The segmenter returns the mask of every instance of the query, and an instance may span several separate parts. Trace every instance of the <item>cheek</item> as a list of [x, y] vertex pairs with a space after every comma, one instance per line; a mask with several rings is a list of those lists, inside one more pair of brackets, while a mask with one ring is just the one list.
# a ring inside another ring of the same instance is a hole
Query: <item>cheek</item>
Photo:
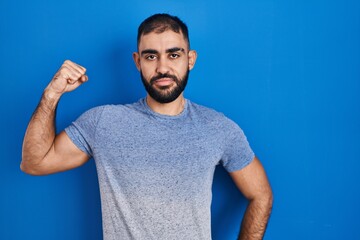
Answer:
[[184, 62], [184, 64], [183, 62], [179, 68], [178, 67], [179, 71], [179, 73], [182, 77], [189, 69], [189, 64], [188, 62]]
[[154, 70], [152, 66], [150, 65], [152, 64], [148, 64], [149, 63], [145, 64], [140, 64], [140, 70], [145, 77], [147, 78], [152, 75], [154, 74]]

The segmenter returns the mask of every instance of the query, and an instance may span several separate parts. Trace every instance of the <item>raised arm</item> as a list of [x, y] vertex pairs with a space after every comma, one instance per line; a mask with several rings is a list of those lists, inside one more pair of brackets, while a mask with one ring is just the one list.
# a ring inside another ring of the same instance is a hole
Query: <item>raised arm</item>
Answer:
[[271, 211], [273, 199], [272, 191], [263, 167], [259, 160], [255, 157], [253, 161], [248, 166], [241, 170], [229, 173], [230, 175], [239, 189], [249, 201], [241, 226], [241, 232], [240, 230], [239, 240], [259, 240], [263, 238]]
[[65, 132], [62, 132], [56, 136], [55, 121], [56, 109], [61, 96], [65, 93], [72, 91], [88, 80], [88, 78], [85, 74], [86, 70], [85, 68], [73, 62], [66, 60], [60, 68], [44, 91], [41, 99], [29, 123], [23, 142], [21, 170], [29, 174], [36, 175], [44, 175], [71, 169], [84, 164], [89, 158], [85, 153], [80, 150], [74, 145]]

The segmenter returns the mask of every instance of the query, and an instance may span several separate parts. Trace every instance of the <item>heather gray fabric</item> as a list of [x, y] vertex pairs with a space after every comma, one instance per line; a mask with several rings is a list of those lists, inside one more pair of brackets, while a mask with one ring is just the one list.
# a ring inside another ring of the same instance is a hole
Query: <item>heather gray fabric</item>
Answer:
[[104, 239], [131, 239], [142, 240], [146, 239], [161, 240], [182, 239], [186, 240], [199, 239], [211, 239], [210, 219], [211, 189], [214, 171], [217, 164], [221, 163], [227, 171], [233, 171], [241, 169], [251, 162], [254, 155], [241, 129], [233, 122], [220, 113], [193, 103], [188, 100], [182, 113], [176, 116], [168, 116], [155, 113], [147, 105], [144, 98], [135, 103], [126, 105], [107, 105], [91, 109], [85, 113], [65, 130], [68, 135], [79, 148], [94, 158], [96, 164], [101, 194]]

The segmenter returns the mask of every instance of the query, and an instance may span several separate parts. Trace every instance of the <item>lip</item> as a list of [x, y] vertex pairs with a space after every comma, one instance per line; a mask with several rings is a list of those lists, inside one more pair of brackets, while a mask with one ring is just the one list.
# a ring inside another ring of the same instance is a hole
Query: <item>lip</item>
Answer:
[[161, 79], [157, 79], [155, 82], [154, 80], [154, 84], [158, 86], [167, 86], [173, 83], [174, 82], [173, 79], [169, 78], [162, 78]]

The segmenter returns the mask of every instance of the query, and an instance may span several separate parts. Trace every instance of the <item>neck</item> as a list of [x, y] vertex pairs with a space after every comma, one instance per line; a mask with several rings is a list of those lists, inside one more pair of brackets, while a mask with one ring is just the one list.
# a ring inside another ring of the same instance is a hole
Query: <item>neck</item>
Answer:
[[164, 115], [174, 116], [179, 115], [184, 109], [185, 103], [185, 99], [183, 96], [183, 92], [177, 99], [169, 103], [160, 103], [156, 101], [148, 95], [147, 94], [146, 101], [148, 105], [154, 112]]

